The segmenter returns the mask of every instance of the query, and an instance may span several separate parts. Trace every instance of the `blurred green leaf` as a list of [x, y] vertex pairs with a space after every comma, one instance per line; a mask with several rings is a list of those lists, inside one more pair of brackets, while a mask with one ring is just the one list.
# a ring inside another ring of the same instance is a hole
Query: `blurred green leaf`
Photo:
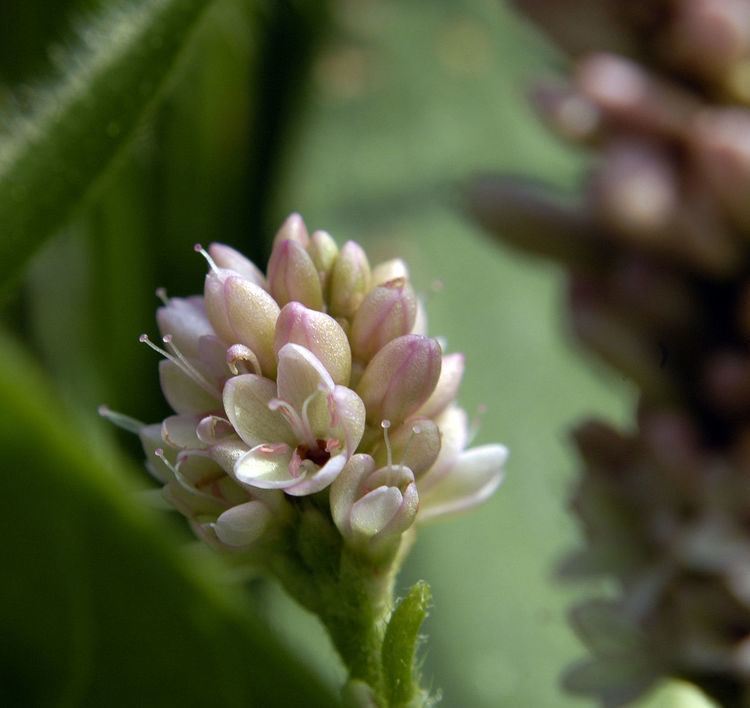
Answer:
[[0, 282], [5, 282], [15, 274], [43, 240], [62, 224], [130, 137], [144, 112], [154, 103], [191, 31], [212, 0], [139, 0], [116, 8], [93, 20], [81, 31], [79, 46], [64, 62], [59, 83], [41, 91], [28, 116], [18, 116], [0, 145], [0, 247]]
[[4, 571], [0, 591], [0, 701], [3, 705], [152, 706], [329, 706], [337, 704], [310, 672], [283, 649], [223, 580], [227, 570], [208, 556], [185, 557], [177, 547], [174, 534], [136, 502], [122, 466], [113, 453], [98, 449], [70, 426], [37, 372], [23, 361], [23, 353], [0, 334], [0, 447], [3, 457], [0, 493], [8, 505], [0, 523], [0, 566]]

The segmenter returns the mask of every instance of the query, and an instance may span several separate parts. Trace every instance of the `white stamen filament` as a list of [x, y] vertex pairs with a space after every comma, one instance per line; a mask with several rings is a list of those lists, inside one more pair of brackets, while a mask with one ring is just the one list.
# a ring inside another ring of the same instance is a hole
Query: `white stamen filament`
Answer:
[[159, 448], [154, 451], [154, 455], [162, 461], [174, 475], [175, 479], [184, 489], [192, 494], [195, 494], [207, 499], [215, 501], [215, 497], [198, 489], [185, 478], [179, 470], [177, 466], [171, 463], [166, 457], [162, 448]]
[[220, 270], [212, 258], [207, 251], [203, 248], [201, 244], [198, 243], [194, 245], [194, 250], [205, 258], [210, 268], [214, 273], [219, 274]]
[[99, 415], [106, 419], [116, 426], [122, 429], [132, 433], [138, 434], [145, 424], [136, 419], [121, 413], [111, 410], [107, 405], [100, 405], [98, 409]]
[[280, 412], [286, 419], [299, 441], [311, 448], [315, 447], [317, 443], [308, 416], [308, 408], [311, 401], [320, 391], [316, 391], [306, 398], [302, 405], [301, 415], [288, 403], [280, 398], [272, 399], [268, 404], [269, 409]]
[[167, 346], [170, 352], [175, 355], [180, 362], [184, 365], [186, 373], [191, 373], [196, 381], [206, 390], [216, 396], [220, 398], [220, 392], [219, 388], [209, 382], [182, 353], [173, 342], [173, 335], [167, 334], [161, 339]]
[[391, 420], [385, 419], [381, 421], [381, 427], [383, 430], [385, 444], [386, 448], [387, 458], [387, 464], [388, 468], [392, 468], [393, 466], [392, 448], [391, 445], [388, 431], [391, 426]]
[[184, 356], [172, 342], [172, 336], [168, 334], [163, 337], [164, 342], [175, 354], [169, 352], [154, 344], [146, 334], [142, 334], [139, 338], [140, 342], [145, 344], [158, 353], [174, 363], [177, 367], [198, 385], [214, 397], [220, 397], [220, 392], [218, 388], [210, 383], [206, 379]]
[[169, 304], [169, 299], [167, 293], [166, 288], [162, 287], [156, 288], [155, 294], [160, 301], [166, 306], [170, 305]]

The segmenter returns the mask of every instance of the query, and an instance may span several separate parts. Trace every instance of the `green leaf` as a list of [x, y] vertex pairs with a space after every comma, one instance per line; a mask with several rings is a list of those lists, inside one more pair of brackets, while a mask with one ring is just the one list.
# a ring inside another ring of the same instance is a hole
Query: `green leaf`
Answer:
[[181, 551], [173, 530], [136, 501], [126, 470], [116, 456], [74, 430], [47, 391], [39, 374], [23, 361], [23, 354], [0, 333], [0, 446], [3, 456], [0, 491], [5, 506], [0, 523], [0, 609], [0, 701], [3, 705], [150, 706], [331, 706], [337, 703], [314, 676], [280, 645], [226, 580], [227, 569], [209, 554], [188, 556]]
[[144, 113], [155, 102], [189, 35], [212, 0], [135, 0], [122, 5], [93, 21], [81, 31], [79, 46], [66, 61], [59, 82], [40, 92], [28, 115], [16, 117], [0, 145], [0, 272], [0, 282], [4, 283], [16, 274], [42, 241], [67, 218], [132, 135]]
[[387, 627], [382, 650], [382, 660], [385, 679], [386, 695], [389, 706], [407, 706], [415, 699], [418, 688], [414, 667], [416, 651], [419, 641], [419, 630], [426, 616], [431, 597], [430, 589], [426, 582], [420, 581], [413, 586], [394, 611]]

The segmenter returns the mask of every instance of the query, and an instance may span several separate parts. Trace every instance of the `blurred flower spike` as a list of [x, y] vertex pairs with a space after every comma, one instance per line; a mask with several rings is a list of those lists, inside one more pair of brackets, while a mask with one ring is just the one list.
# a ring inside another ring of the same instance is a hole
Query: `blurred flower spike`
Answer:
[[330, 517], [346, 543], [367, 556], [398, 545], [401, 535], [416, 522], [467, 509], [486, 499], [501, 482], [507, 450], [496, 444], [469, 451], [467, 417], [455, 402], [464, 366], [462, 354], [443, 355], [439, 342], [424, 335], [424, 309], [410, 283], [407, 266], [398, 258], [372, 268], [362, 247], [350, 240], [340, 250], [331, 236], [320, 230], [310, 236], [300, 215], [292, 214], [277, 233], [266, 275], [239, 252], [223, 244], [195, 248], [209, 264], [202, 297], [170, 298], [162, 291], [156, 317], [163, 347], [142, 334], [140, 340], [161, 354], [160, 381], [164, 396], [176, 413], [159, 424], [142, 426], [103, 407], [102, 415], [140, 434], [151, 474], [163, 485], [163, 497], [188, 519], [197, 534], [218, 549], [250, 550], [296, 518], [293, 499], [317, 494], [316, 504], [330, 504]]

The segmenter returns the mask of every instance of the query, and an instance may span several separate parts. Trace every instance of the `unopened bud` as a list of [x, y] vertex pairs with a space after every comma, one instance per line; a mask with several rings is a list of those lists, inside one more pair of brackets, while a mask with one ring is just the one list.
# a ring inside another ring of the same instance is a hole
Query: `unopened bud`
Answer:
[[370, 266], [366, 255], [361, 247], [353, 241], [348, 241], [342, 248], [335, 261], [331, 273], [329, 287], [329, 311], [335, 317], [351, 318], [362, 302], [370, 286]]
[[308, 247], [310, 239], [305, 223], [300, 214], [296, 213], [292, 213], [284, 222], [278, 231], [273, 242], [273, 249], [281, 242], [288, 240], [296, 241], [304, 248]]
[[362, 361], [368, 361], [387, 343], [397, 337], [410, 333], [414, 325], [417, 312], [417, 299], [409, 283], [403, 278], [396, 278], [376, 287], [367, 295], [354, 316], [351, 333], [352, 350], [355, 357]]
[[376, 470], [374, 461], [369, 455], [357, 454], [352, 457], [331, 486], [330, 497], [331, 508], [334, 521], [344, 537], [353, 545], [375, 552], [397, 541], [402, 533], [413, 523], [419, 504], [417, 490], [413, 474], [407, 467], [394, 465]]
[[366, 404], [368, 423], [378, 425], [383, 418], [398, 423], [415, 411], [427, 400], [434, 390], [440, 376], [441, 362], [441, 352], [439, 344], [433, 339], [417, 335], [406, 335], [397, 338], [385, 345], [368, 364], [357, 387], [357, 392]]
[[323, 298], [320, 280], [314, 264], [311, 258], [302, 246], [295, 240], [286, 240], [279, 243], [274, 247], [268, 266], [268, 277], [270, 292], [281, 307], [292, 301], [300, 302], [308, 307], [318, 310], [323, 310]]
[[[437, 459], [441, 448], [441, 430], [434, 421], [426, 418], [411, 418], [389, 434], [391, 460], [410, 469], [417, 478], [433, 466]], [[388, 456], [389, 452], [388, 447], [382, 443], [373, 449], [373, 457], [377, 466], [386, 466], [389, 462]]]
[[307, 251], [311, 258], [321, 280], [321, 285], [325, 288], [327, 284], [331, 270], [338, 254], [338, 247], [335, 241], [330, 234], [324, 231], [318, 230], [312, 234]]
[[259, 501], [253, 500], [230, 508], [219, 515], [214, 525], [214, 529], [219, 540], [228, 546], [235, 548], [246, 547], [260, 538], [272, 523], [272, 514], [266, 505]]
[[285, 344], [292, 343], [300, 345], [312, 352], [328, 371], [336, 384], [348, 385], [351, 372], [351, 353], [348, 338], [339, 324], [328, 315], [308, 308], [298, 302], [290, 302], [281, 309], [276, 325], [274, 347], [276, 354]]
[[206, 276], [205, 291], [206, 310], [210, 321], [216, 331], [225, 342], [243, 344], [251, 349], [260, 362], [264, 375], [274, 376], [276, 365], [273, 347], [274, 330], [279, 313], [279, 307], [273, 298], [259, 286], [226, 270], [212, 271]]
[[251, 261], [242, 254], [229, 246], [219, 243], [211, 243], [208, 248], [208, 252], [214, 262], [219, 268], [231, 270], [250, 281], [264, 288], [266, 287], [266, 280], [261, 270]]

